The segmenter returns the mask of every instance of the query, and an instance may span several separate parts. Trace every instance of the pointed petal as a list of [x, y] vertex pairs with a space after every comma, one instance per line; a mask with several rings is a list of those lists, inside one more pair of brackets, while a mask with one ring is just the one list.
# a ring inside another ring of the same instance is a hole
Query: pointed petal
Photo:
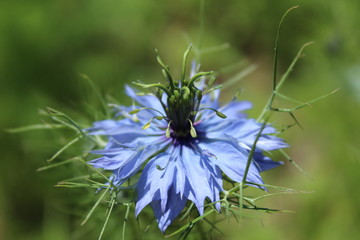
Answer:
[[246, 114], [242, 113], [242, 112], [251, 108], [252, 107], [252, 103], [248, 101], [241, 101], [233, 100], [219, 109], [220, 112], [224, 113], [227, 117], [227, 119], [229, 119], [233, 118], [238, 119], [246, 116]]
[[141, 149], [138, 149], [136, 155], [134, 155], [129, 159], [128, 159], [124, 162], [123, 166], [118, 169], [118, 170], [114, 172], [117, 176], [119, 178], [125, 180], [136, 173], [145, 161], [147, 160], [153, 155], [165, 146], [158, 144], [153, 144], [151, 145], [143, 146], [139, 146]]
[[158, 227], [163, 233], [172, 222], [181, 212], [184, 208], [187, 201], [187, 199], [185, 198], [181, 199], [179, 195], [180, 194], [177, 194], [173, 187], [169, 189], [168, 194], [168, 199], [166, 209], [164, 213], [161, 209], [161, 204], [159, 200], [155, 201], [154, 200], [151, 204], [156, 218], [158, 222]]
[[[202, 142], [198, 145], [205, 151], [209, 151], [213, 156], [212, 158], [214, 162], [228, 177], [237, 182], [242, 182], [249, 154], [248, 151], [237, 146], [233, 146], [235, 145], [230, 142], [222, 141]], [[247, 177], [247, 181], [255, 183], [262, 183], [262, 180], [258, 170], [254, 164], [255, 163], [251, 163], [250, 166]]]
[[268, 157], [264, 155], [260, 152], [255, 152], [254, 157], [255, 163], [256, 161], [256, 166], [257, 166], [260, 172], [269, 170], [278, 166], [282, 165], [284, 163], [280, 161], [276, 161], [278, 162], [272, 160]]
[[198, 209], [201, 216], [204, 210], [204, 201], [206, 197], [212, 198], [212, 191], [209, 185], [208, 177], [209, 175], [208, 169], [204, 165], [201, 158], [201, 154], [190, 148], [186, 146], [182, 146], [182, 150], [181, 155], [182, 159], [182, 163], [184, 167], [185, 173], [188, 180], [191, 188], [195, 197], [194, 202]]
[[[152, 201], [155, 200], [160, 200], [160, 193], [159, 184], [166, 168], [163, 170], [159, 170], [157, 166], [161, 168], [167, 166], [169, 159], [169, 154], [165, 153], [161, 153], [147, 163], [137, 184], [138, 199], [137, 200], [135, 212], [136, 212], [136, 217], [140, 213], [142, 209]], [[155, 193], [158, 192], [156, 199], [155, 197]]]

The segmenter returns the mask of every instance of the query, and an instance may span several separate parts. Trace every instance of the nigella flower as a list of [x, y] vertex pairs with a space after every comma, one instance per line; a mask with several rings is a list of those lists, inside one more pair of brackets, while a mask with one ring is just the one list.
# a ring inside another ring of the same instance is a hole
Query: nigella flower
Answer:
[[105, 135], [108, 139], [105, 149], [92, 152], [103, 156], [89, 162], [94, 167], [112, 171], [111, 183], [119, 187], [142, 169], [140, 177], [136, 185], [137, 197], [135, 212], [137, 216], [149, 203], [153, 209], [160, 230], [164, 232], [171, 223], [181, 212], [188, 201], [194, 202], [201, 216], [204, 212], [204, 205], [206, 200], [214, 203], [216, 209], [220, 212], [220, 192], [224, 191], [222, 181], [224, 175], [236, 182], [243, 182], [244, 173], [252, 146], [260, 131], [253, 158], [249, 167], [246, 181], [251, 183], [262, 184], [260, 172], [276, 167], [280, 164], [263, 155], [263, 151], [270, 151], [288, 146], [279, 138], [274, 136], [275, 130], [270, 126], [264, 126], [253, 119], [248, 119], [243, 112], [251, 107], [251, 102], [234, 100], [220, 107], [219, 102], [220, 89], [213, 86], [214, 80], [213, 76], [206, 85], [204, 80], [213, 72], [201, 72], [195, 73], [196, 68], [192, 68], [190, 78], [186, 80], [186, 61], [190, 48], [185, 53], [181, 79], [177, 81], [173, 80], [167, 67], [158, 56], [158, 61], [162, 65], [167, 84], [146, 84], [136, 83], [136, 85], [154, 90], [152, 94], [141, 94], [126, 85], [126, 94], [137, 103], [130, 107], [116, 106], [116, 116], [122, 116], [120, 120], [110, 119], [93, 123], [94, 127], [88, 129], [89, 134], [98, 135]]

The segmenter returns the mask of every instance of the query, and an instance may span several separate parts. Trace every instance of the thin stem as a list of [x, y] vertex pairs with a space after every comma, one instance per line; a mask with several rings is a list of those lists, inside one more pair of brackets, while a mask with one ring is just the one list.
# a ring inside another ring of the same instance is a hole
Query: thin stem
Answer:
[[267, 121], [264, 121], [256, 137], [249, 154], [247, 161], [246, 167], [244, 172], [243, 181], [242, 179], [242, 184], [245, 184], [246, 182], [246, 180], [249, 170], [253, 157], [254, 153], [255, 153], [256, 145], [265, 127], [266, 127]]
[[273, 90], [275, 90], [276, 86], [277, 69], [278, 51], [278, 47], [280, 36], [280, 35], [282, 24], [284, 20], [288, 13], [294, 9], [298, 8], [300, 6], [294, 6], [286, 11], [284, 15], [282, 17], [279, 24], [277, 32], [275, 44], [274, 51], [274, 57], [273, 74]]

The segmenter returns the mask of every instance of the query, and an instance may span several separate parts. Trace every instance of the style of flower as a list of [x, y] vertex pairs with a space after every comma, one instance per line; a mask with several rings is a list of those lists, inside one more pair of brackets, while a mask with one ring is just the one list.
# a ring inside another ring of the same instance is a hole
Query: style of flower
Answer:
[[[206, 85], [205, 80], [213, 72], [196, 72], [194, 66], [191, 71], [190, 78], [186, 80], [186, 61], [190, 48], [185, 52], [182, 73], [180, 81], [173, 80], [167, 66], [157, 57], [168, 84], [150, 84], [134, 83], [140, 87], [153, 89], [153, 94], [141, 94], [130, 87], [126, 85], [126, 94], [136, 102], [131, 107], [115, 106], [116, 117], [121, 117], [120, 121], [113, 119], [95, 122], [92, 128], [87, 129], [88, 133], [94, 135], [105, 135], [108, 140], [106, 147], [102, 150], [98, 150], [91, 152], [103, 156], [88, 163], [95, 167], [112, 171], [111, 184], [119, 187], [131, 177], [137, 174], [142, 169], [140, 177], [136, 185], [137, 197], [135, 212], [136, 216], [150, 203], [158, 223], [159, 229], [163, 232], [181, 212], [188, 201], [193, 202], [197, 208], [200, 215], [204, 214], [204, 205], [207, 200], [213, 203], [217, 210], [220, 211], [220, 192], [224, 191], [223, 186], [223, 173], [234, 182], [242, 182], [247, 167], [246, 183], [263, 184], [260, 172], [279, 166], [282, 162], [274, 162], [262, 152], [288, 147], [283, 140], [275, 136], [276, 130], [268, 125], [264, 125], [246, 117], [243, 111], [251, 108], [251, 102], [234, 100], [222, 106], [219, 103], [220, 88], [213, 85], [215, 78], [211, 77]], [[250, 165], [246, 166], [254, 141], [257, 140], [253, 153]]]

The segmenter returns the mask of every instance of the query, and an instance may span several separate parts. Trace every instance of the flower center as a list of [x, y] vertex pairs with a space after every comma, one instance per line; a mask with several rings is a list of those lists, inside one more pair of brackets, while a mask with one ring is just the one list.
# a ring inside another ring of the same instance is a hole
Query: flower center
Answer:
[[175, 85], [171, 86], [168, 86], [171, 94], [167, 97], [167, 106], [165, 109], [166, 114], [168, 118], [169, 126], [172, 131], [172, 135], [176, 137], [185, 137], [191, 134], [194, 138], [196, 134], [192, 134], [192, 130], [195, 131], [193, 125], [200, 103], [202, 96], [202, 91], [198, 89], [194, 86], [193, 82], [182, 81], [180, 86]]
[[[189, 137], [196, 138], [197, 134], [193, 124], [195, 122], [197, 113], [203, 109], [199, 109], [202, 97], [206, 94], [221, 87], [222, 86], [213, 86], [216, 77], [211, 77], [207, 85], [200, 89], [195, 86], [195, 82], [212, 74], [214, 72], [202, 72], [194, 73], [196, 71], [195, 67], [191, 70], [194, 74], [190, 74], [190, 78], [186, 78], [186, 63], [191, 48], [191, 44], [184, 54], [182, 70], [180, 81], [174, 81], [170, 73], [169, 67], [163, 63], [157, 51], [157, 59], [162, 68], [162, 72], [168, 84], [150, 84], [134, 83], [137, 85], [146, 88], [155, 88], [155, 95], [159, 100], [167, 116], [157, 116], [156, 119], [164, 119], [168, 122], [168, 126], [166, 130], [166, 137], [181, 138], [181, 139]], [[226, 118], [226, 116], [214, 109], [206, 108], [214, 111], [219, 117]], [[166, 94], [166, 105], [163, 101], [163, 94]], [[143, 127], [147, 128], [150, 124], [151, 120]]]

